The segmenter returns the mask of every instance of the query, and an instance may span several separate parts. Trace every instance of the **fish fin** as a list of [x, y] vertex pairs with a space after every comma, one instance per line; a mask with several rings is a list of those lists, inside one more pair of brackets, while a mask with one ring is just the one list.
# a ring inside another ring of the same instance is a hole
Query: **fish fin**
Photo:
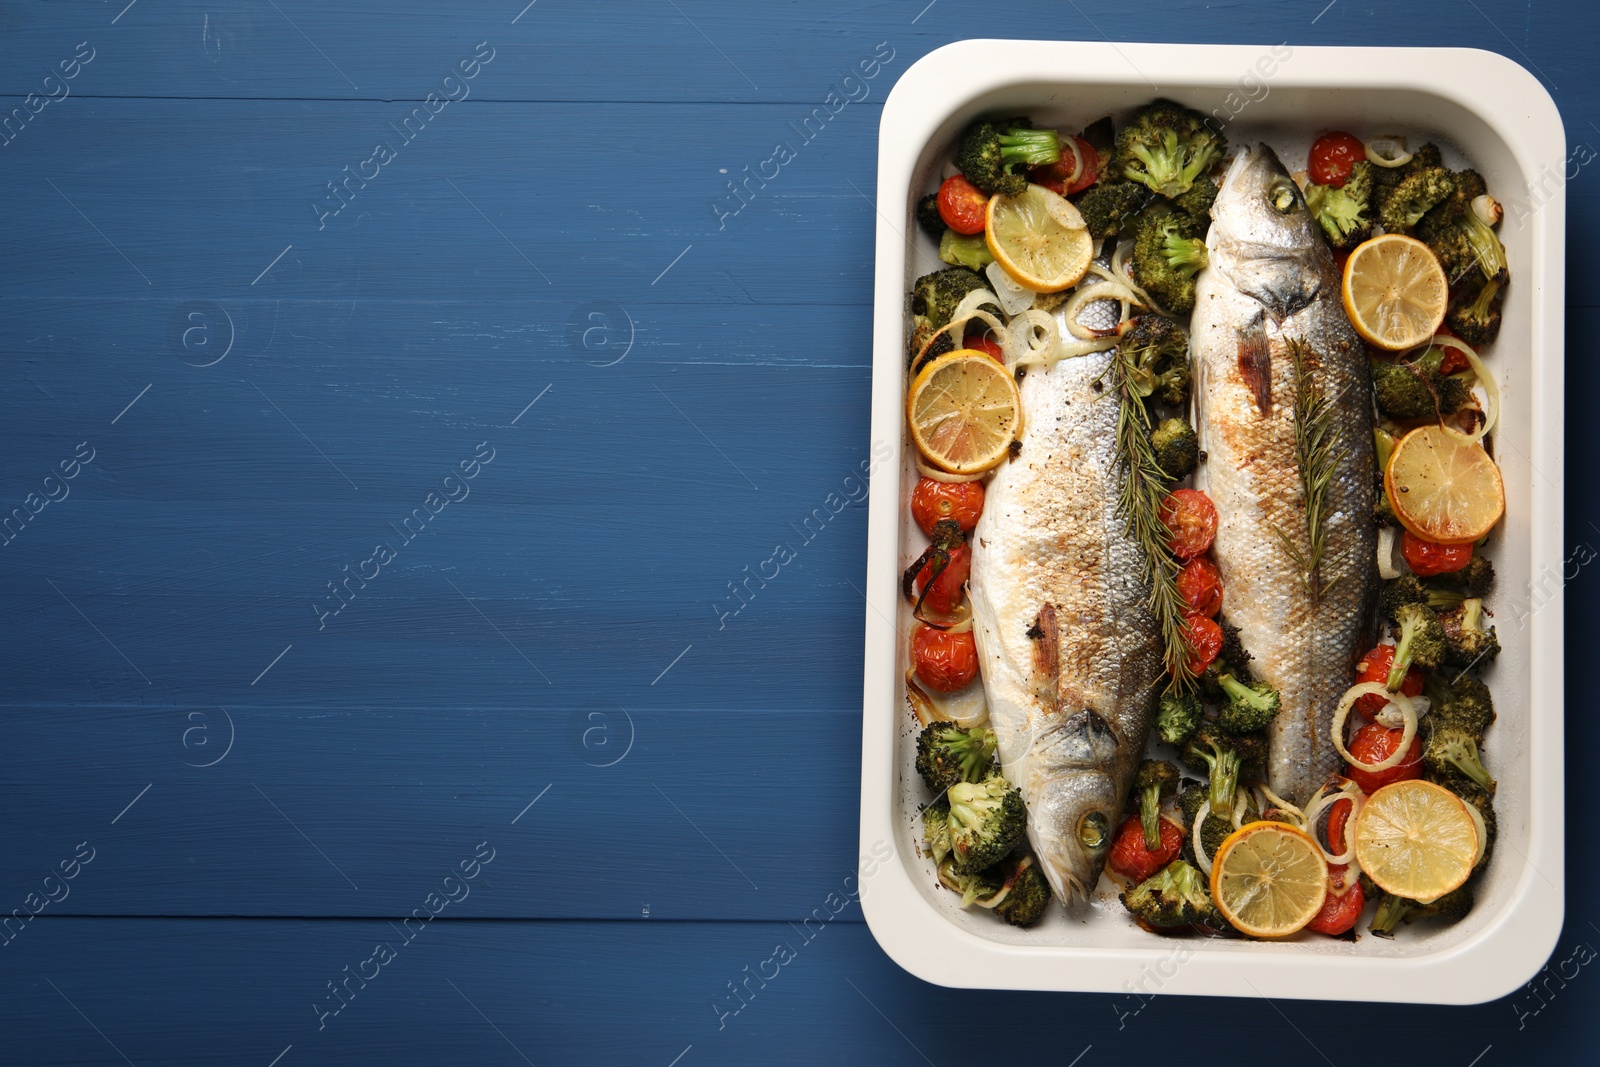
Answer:
[[1059, 627], [1054, 606], [1047, 602], [1040, 609], [1033, 624], [1026, 633], [1033, 641], [1033, 664], [1036, 676], [1035, 688], [1042, 695], [1054, 697], [1059, 668]]
[[1271, 355], [1262, 317], [1259, 313], [1249, 324], [1238, 331], [1238, 365], [1244, 381], [1251, 391], [1258, 413], [1265, 417], [1271, 410]]

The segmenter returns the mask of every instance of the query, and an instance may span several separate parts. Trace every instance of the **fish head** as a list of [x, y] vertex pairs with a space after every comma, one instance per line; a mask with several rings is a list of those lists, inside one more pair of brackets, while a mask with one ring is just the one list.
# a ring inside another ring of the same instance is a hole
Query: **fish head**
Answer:
[[1207, 236], [1211, 263], [1241, 291], [1257, 299], [1274, 321], [1280, 323], [1318, 298], [1333, 263], [1302, 193], [1273, 150], [1263, 143], [1240, 151], [1228, 167], [1212, 209], [1213, 224]]
[[1116, 819], [1120, 811], [1120, 798], [1111, 775], [1099, 769], [1083, 769], [1059, 774], [1044, 784], [1037, 794], [1029, 817], [1033, 845], [1052, 889], [1063, 902], [1087, 898], [1100, 877], [1116, 828]]

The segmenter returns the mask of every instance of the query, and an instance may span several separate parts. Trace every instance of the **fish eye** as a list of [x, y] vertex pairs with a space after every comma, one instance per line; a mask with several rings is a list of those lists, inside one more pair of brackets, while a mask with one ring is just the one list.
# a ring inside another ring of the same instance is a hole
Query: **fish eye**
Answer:
[[1108, 842], [1109, 820], [1105, 814], [1095, 810], [1083, 816], [1080, 820], [1077, 832], [1080, 843], [1089, 851], [1098, 851], [1106, 846]]
[[1267, 198], [1274, 208], [1281, 214], [1287, 214], [1294, 209], [1298, 200], [1298, 193], [1292, 182], [1280, 180], [1272, 185], [1267, 192]]

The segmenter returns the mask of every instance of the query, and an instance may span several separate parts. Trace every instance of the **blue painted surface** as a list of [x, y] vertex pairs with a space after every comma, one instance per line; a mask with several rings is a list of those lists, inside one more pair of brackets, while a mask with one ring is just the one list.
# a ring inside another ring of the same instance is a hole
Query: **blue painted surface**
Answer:
[[[1576, 803], [1567, 926], [1542, 992], [1464, 1010], [1157, 999], [952, 992], [920, 984], [882, 956], [850, 903], [809, 941], [798, 925], [855, 866], [864, 508], [848, 501], [866, 457], [873, 179], [879, 106], [896, 76], [934, 46], [971, 36], [1476, 46], [1504, 52], [1540, 73], [1561, 107], [1572, 143], [1600, 144], [1593, 10], [1545, 3], [1130, 3], [570, 3], [323, 5], [11, 3], [0, 14], [0, 111], [37, 109], [1, 146], [0, 513], [54, 495], [0, 553], [7, 691], [0, 700], [0, 908], [20, 907], [62, 863], [79, 863], [69, 890], [0, 948], [0, 1063], [395, 1063], [956, 1063], [1007, 1052], [1053, 1064], [1163, 1055], [1178, 1038], [1197, 1062], [1230, 1062], [1240, 1042], [1310, 1062], [1351, 1060], [1352, 1021], [1389, 1042], [1361, 1052], [1367, 1063], [1582, 1060], [1597, 1035], [1590, 915], [1599, 871]], [[894, 57], [757, 199], [733, 216], [724, 186], [874, 53]], [[1593, 393], [1597, 289], [1580, 251], [1600, 234], [1589, 169], [1570, 182], [1569, 382], [1576, 396]], [[1577, 672], [1568, 726], [1574, 784], [1600, 737]], [[1596, 579], [1585, 571], [1571, 585], [1570, 658], [1580, 673], [1597, 630], [1582, 610]], [[729, 590], [782, 542], [798, 557], [741, 609]], [[1569, 542], [1600, 539], [1580, 460], [1568, 495]], [[360, 171], [381, 139], [401, 146], [338, 212], [325, 183]], [[328, 982], [378, 970], [336, 1015]], [[440, 912], [412, 941], [389, 923], [431, 906]], [[751, 981], [782, 941], [796, 954], [774, 979]], [[394, 133], [430, 91], [450, 102]], [[461, 880], [481, 841], [495, 856]]]

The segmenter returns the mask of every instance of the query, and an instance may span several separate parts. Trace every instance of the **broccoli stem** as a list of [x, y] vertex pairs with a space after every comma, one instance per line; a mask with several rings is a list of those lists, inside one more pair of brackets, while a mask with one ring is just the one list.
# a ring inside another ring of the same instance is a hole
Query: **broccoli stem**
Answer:
[[1413, 656], [1411, 645], [1415, 638], [1418, 628], [1408, 616], [1401, 621], [1401, 632], [1396, 643], [1391, 669], [1386, 680], [1386, 688], [1393, 693], [1399, 691], [1410, 668]]
[[1232, 701], [1245, 703], [1258, 710], [1267, 707], [1268, 701], [1260, 693], [1236, 680], [1232, 675], [1225, 673], [1219, 676], [1218, 681]]
[[1147, 787], [1141, 792], [1140, 801], [1141, 822], [1147, 850], [1153, 852], [1160, 848], [1160, 828], [1159, 819], [1161, 786], [1157, 783]]
[[1391, 937], [1393, 932], [1411, 911], [1415, 905], [1412, 901], [1385, 892], [1382, 897], [1369, 929], [1375, 935]]
[[1503, 271], [1507, 270], [1504, 248], [1494, 231], [1469, 210], [1464, 221], [1464, 233], [1475, 254], [1479, 266], [1486, 278], [1492, 281]]
[[1047, 129], [1027, 129], [1017, 128], [1003, 131], [999, 137], [1001, 160], [1007, 164], [1047, 165], [1058, 162], [1061, 154], [1059, 137], [1056, 131]]
[[1233, 809], [1241, 760], [1238, 753], [1230, 749], [1222, 749], [1214, 741], [1209, 743], [1211, 755], [1199, 749], [1194, 750], [1209, 766], [1209, 798], [1212, 810], [1220, 817], [1227, 817]]

